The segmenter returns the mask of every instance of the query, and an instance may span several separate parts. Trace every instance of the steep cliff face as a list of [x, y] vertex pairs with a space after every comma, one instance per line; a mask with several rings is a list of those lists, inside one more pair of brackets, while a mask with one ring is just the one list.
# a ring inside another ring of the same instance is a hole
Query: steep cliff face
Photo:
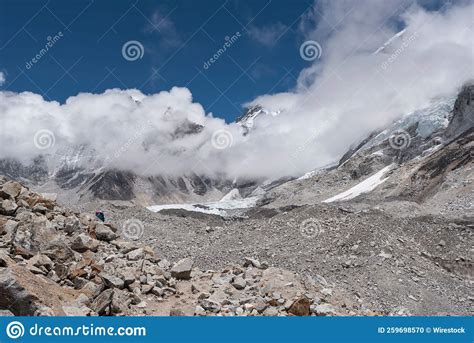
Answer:
[[449, 139], [454, 138], [468, 130], [474, 126], [474, 85], [468, 85], [463, 88], [456, 100], [453, 111], [453, 116], [445, 133], [445, 136]]

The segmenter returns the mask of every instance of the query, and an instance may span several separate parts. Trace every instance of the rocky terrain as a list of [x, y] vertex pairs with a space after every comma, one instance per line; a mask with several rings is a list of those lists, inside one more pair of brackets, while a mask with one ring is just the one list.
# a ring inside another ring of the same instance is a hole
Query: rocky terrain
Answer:
[[55, 202], [29, 190], [18, 183], [2, 177], [0, 181], [0, 268], [0, 310], [3, 315], [66, 315], [70, 316], [103, 315], [213, 315], [230, 316], [237, 315], [264, 316], [291, 315], [375, 315], [361, 300], [336, 287], [329, 287], [323, 279], [302, 278], [287, 270], [276, 268], [252, 258], [245, 258], [218, 270], [204, 270], [195, 266], [194, 260], [188, 257], [172, 263], [156, 254], [153, 248], [121, 239], [115, 225], [103, 223], [88, 213], [78, 213], [58, 206]]

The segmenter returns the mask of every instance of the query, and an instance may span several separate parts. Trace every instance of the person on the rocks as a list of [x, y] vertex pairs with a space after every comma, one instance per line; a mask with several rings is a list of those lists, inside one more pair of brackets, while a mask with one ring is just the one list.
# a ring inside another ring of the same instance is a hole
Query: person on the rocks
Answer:
[[105, 222], [105, 216], [103, 212], [101, 211], [96, 211], [95, 214], [96, 217], [103, 222]]

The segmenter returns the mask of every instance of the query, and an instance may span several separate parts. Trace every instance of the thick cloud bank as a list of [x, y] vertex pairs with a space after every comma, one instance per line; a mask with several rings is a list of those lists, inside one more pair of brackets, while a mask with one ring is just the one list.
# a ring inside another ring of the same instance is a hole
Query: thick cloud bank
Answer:
[[[318, 1], [313, 15], [308, 15], [301, 24], [306, 39], [319, 42], [322, 56], [301, 73], [297, 85], [292, 92], [262, 96], [251, 102], [282, 113], [277, 116], [263, 116], [255, 122], [250, 134], [244, 136], [238, 124], [227, 124], [204, 111], [201, 105], [193, 102], [191, 92], [185, 88], [176, 88], [147, 96], [136, 90], [109, 90], [101, 94], [84, 93], [71, 97], [63, 104], [45, 101], [41, 96], [31, 93], [0, 92], [0, 158], [11, 157], [27, 162], [39, 154], [62, 155], [74, 147], [84, 146], [89, 158], [77, 162], [85, 165], [103, 160], [111, 167], [133, 170], [143, 174], [183, 174], [195, 172], [213, 176], [221, 174], [231, 178], [242, 177], [272, 178], [289, 175], [297, 175], [334, 161], [353, 143], [375, 129], [382, 127], [404, 114], [425, 106], [436, 97], [455, 94], [463, 83], [474, 78], [474, 62], [472, 16], [474, 3], [466, 2], [447, 6], [436, 12], [429, 12], [415, 5], [399, 8], [386, 2], [372, 1], [343, 2], [339, 1]], [[394, 24], [394, 15], [405, 26], [405, 31], [380, 52], [373, 54], [385, 42], [399, 31]], [[316, 13], [324, 13], [325, 19], [316, 23]], [[336, 29], [324, 23], [331, 23]]]

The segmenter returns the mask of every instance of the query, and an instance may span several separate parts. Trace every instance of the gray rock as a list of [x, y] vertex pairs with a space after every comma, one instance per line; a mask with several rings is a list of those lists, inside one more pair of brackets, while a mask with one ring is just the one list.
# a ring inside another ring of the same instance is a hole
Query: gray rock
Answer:
[[219, 312], [221, 309], [221, 305], [217, 302], [208, 298], [206, 299], [201, 299], [200, 301], [200, 305], [205, 309], [212, 312]]
[[319, 316], [325, 316], [336, 315], [336, 313], [337, 313], [335, 309], [332, 305], [325, 303], [326, 304], [321, 304], [317, 305], [314, 309], [314, 313]]
[[176, 263], [171, 270], [171, 276], [176, 278], [177, 279], [190, 279], [191, 277], [191, 273], [194, 263], [193, 259], [188, 258], [184, 258]]
[[32, 211], [32, 212], [36, 213], [47, 214], [45, 213], [49, 210], [42, 204], [37, 204], [33, 206]]
[[108, 274], [104, 272], [103, 272], [98, 275], [104, 280], [104, 281], [107, 287], [112, 288], [114, 288], [123, 289], [125, 285], [124, 286], [124, 281], [120, 278], [116, 276]]
[[252, 266], [259, 269], [263, 269], [262, 266], [262, 264], [257, 260], [249, 257], [245, 257], [244, 260], [244, 267], [247, 267]]
[[1, 201], [0, 206], [0, 214], [6, 215], [10, 216], [14, 214], [18, 207], [18, 205], [13, 201], [8, 199], [4, 199], [6, 200]]
[[78, 218], [74, 216], [69, 216], [64, 219], [64, 231], [69, 234], [73, 234], [81, 229], [81, 224]]
[[269, 307], [263, 311], [263, 315], [266, 316], [278, 316], [279, 312], [278, 311], [275, 307]]
[[107, 226], [102, 224], [97, 224], [95, 228], [95, 232], [97, 237], [97, 239], [104, 241], [109, 242], [117, 238], [119, 236]]
[[19, 225], [12, 236], [12, 245], [17, 253], [23, 256], [32, 256], [45, 249], [54, 241], [56, 241], [61, 238], [47, 218], [41, 215], [37, 216], [33, 215], [34, 216], [26, 216], [21, 220]]
[[138, 248], [127, 253], [127, 259], [131, 261], [135, 261], [143, 259], [145, 257], [145, 253], [143, 248]]
[[0, 310], [0, 317], [10, 316], [14, 316], [14, 315], [11, 311], [7, 310]]
[[18, 197], [22, 189], [22, 187], [20, 183], [13, 181], [9, 181], [5, 183], [4, 183], [0, 190], [0, 197], [5, 199]]
[[28, 265], [34, 267], [41, 268], [43, 267], [48, 271], [52, 270], [53, 266], [54, 265], [52, 260], [47, 256], [42, 254], [38, 254], [34, 256], [28, 261]]
[[87, 312], [82, 308], [77, 306], [69, 306], [63, 305], [62, 308], [66, 316], [87, 316]]
[[114, 289], [107, 289], [98, 295], [91, 305], [92, 310], [94, 310], [98, 315], [110, 314], [111, 312], [110, 306], [111, 306], [114, 293]]
[[206, 311], [205, 310], [202, 306], [198, 305], [197, 305], [195, 309], [195, 313], [193, 313], [197, 316], [204, 316], [206, 315]]
[[246, 281], [243, 277], [239, 276], [237, 276], [233, 278], [232, 284], [236, 289], [241, 290], [245, 288], [246, 286]]
[[93, 251], [97, 251], [100, 242], [92, 238], [87, 234], [85, 233], [81, 233], [74, 238], [71, 244], [71, 249], [72, 249], [79, 252], [84, 252], [88, 250]]

